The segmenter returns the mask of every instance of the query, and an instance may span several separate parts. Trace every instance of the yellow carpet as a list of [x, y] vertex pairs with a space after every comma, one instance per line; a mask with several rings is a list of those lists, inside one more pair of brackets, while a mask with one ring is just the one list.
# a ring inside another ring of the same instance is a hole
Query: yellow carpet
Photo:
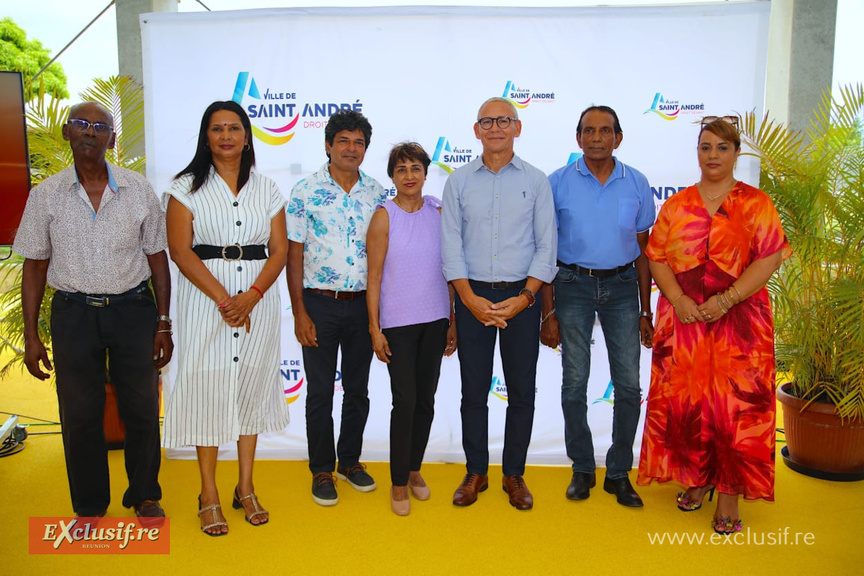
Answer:
[[[305, 461], [261, 461], [256, 464], [256, 491], [271, 512], [270, 524], [255, 528], [244, 522], [241, 512], [230, 508], [230, 494], [236, 482], [236, 462], [220, 462], [217, 476], [231, 533], [224, 538], [210, 538], [199, 532], [197, 516], [198, 473], [195, 461], [163, 460], [160, 478], [164, 493], [163, 504], [172, 521], [169, 556], [29, 556], [26, 524], [30, 516], [71, 515], [60, 436], [33, 436], [27, 439], [24, 452], [0, 459], [0, 568], [3, 574], [93, 573], [144, 574], [441, 574], [672, 574], [717, 573], [722, 575], [817, 574], [864, 574], [864, 483], [831, 483], [797, 474], [778, 461], [775, 503], [741, 503], [741, 513], [751, 544], [709, 545], [712, 505], [686, 515], [675, 508], [676, 485], [641, 487], [645, 508], [625, 509], [598, 486], [586, 502], [570, 502], [563, 496], [571, 474], [568, 467], [529, 467], [525, 478], [535, 497], [535, 510], [521, 513], [510, 507], [500, 485], [500, 466], [490, 471], [490, 487], [473, 506], [463, 509], [452, 506], [450, 499], [465, 470], [462, 465], [427, 464], [422, 470], [432, 492], [432, 500], [413, 503], [409, 517], [397, 517], [389, 510], [389, 473], [386, 463], [369, 463], [369, 471], [380, 485], [376, 491], [363, 495], [344, 483], [338, 483], [340, 503], [329, 509], [314, 504], [310, 496], [311, 478]], [[56, 398], [52, 387], [29, 377], [15, 376], [0, 382], [0, 410], [57, 421]], [[125, 515], [120, 503], [124, 488], [123, 451], [113, 451], [110, 457], [113, 502], [108, 516]], [[703, 535], [704, 544], [651, 544], [648, 534], [661, 533]], [[791, 542], [796, 532], [812, 534], [812, 544], [769, 545], [786, 537]], [[58, 428], [31, 427], [29, 432], [54, 431]]]

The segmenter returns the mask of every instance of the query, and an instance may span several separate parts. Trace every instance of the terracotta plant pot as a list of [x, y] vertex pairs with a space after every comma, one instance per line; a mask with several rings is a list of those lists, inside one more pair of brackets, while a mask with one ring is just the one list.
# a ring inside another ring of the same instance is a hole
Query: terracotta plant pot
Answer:
[[106, 382], [105, 387], [106, 402], [103, 423], [106, 443], [109, 450], [122, 449], [125, 439], [125, 426], [120, 417], [117, 402], [116, 390], [113, 384]]
[[864, 422], [856, 421], [842, 423], [832, 404], [813, 402], [802, 412], [806, 402], [790, 394], [791, 384], [787, 383], [778, 387], [777, 397], [783, 406], [783, 422], [788, 450], [788, 457], [791, 462], [800, 466], [837, 475], [855, 475], [864, 471]]
[[[123, 449], [125, 440], [125, 426], [120, 417], [117, 402], [116, 390], [113, 384], [106, 382], [105, 387], [106, 401], [103, 422], [106, 444], [109, 450]], [[160, 376], [158, 383], [160, 410], [161, 412], [162, 390], [162, 381]]]

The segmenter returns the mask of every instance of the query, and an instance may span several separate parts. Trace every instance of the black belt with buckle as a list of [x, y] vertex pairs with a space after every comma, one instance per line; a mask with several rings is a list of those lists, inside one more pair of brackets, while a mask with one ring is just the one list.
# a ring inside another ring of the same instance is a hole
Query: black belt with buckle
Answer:
[[584, 274], [592, 277], [605, 278], [612, 277], [634, 266], [633, 262], [611, 269], [591, 269], [582, 267], [576, 264], [568, 264], [557, 260], [557, 266], [571, 270], [580, 274]]
[[149, 281], [145, 280], [134, 288], [121, 294], [109, 295], [95, 295], [76, 292], [69, 292], [57, 290], [58, 293], [71, 300], [95, 307], [104, 307], [144, 295], [150, 296]]
[[493, 290], [504, 290], [514, 288], [524, 288], [528, 280], [526, 279], [515, 281], [506, 281], [488, 282], [473, 280], [469, 280], [469, 283], [474, 286], [492, 289]]
[[268, 258], [264, 245], [251, 245], [241, 246], [237, 244], [225, 246], [203, 245], [197, 245], [192, 248], [193, 252], [202, 260], [209, 259], [223, 259], [228, 261], [247, 260], [263, 260]]
[[360, 298], [365, 298], [366, 291], [337, 291], [313, 288], [306, 288], [309, 292], [344, 301], [351, 301]]

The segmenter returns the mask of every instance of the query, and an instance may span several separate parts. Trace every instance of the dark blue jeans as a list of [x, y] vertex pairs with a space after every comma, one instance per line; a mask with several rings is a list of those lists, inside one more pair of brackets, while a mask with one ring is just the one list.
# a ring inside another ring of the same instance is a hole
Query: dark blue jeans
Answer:
[[129, 507], [148, 499], [161, 500], [161, 488], [157, 480], [161, 462], [159, 416], [158, 373], [152, 357], [157, 315], [156, 306], [149, 293], [103, 307], [95, 307], [68, 298], [58, 292], [53, 296], [51, 320], [54, 362], [65, 456], [73, 508], [80, 516], [92, 516], [105, 510], [110, 502], [110, 482], [103, 422], [105, 402], [106, 358], [108, 363], [111, 381], [115, 385], [120, 416], [126, 428], [124, 445], [125, 465], [129, 486], [123, 497], [123, 505]]
[[[335, 469], [337, 454], [340, 466], [349, 467], [359, 463], [365, 427], [369, 412], [368, 383], [370, 366], [373, 353], [368, 328], [367, 304], [364, 296], [346, 302], [304, 290], [303, 295], [305, 307], [316, 328], [318, 347], [303, 347], [302, 352], [307, 385], [306, 422], [310, 469], [312, 473], [331, 472]], [[334, 426], [332, 414], [337, 358], [340, 346], [342, 354], [341, 368], [343, 395], [340, 431], [338, 445], [334, 447]]]
[[640, 340], [639, 325], [639, 305], [637, 271], [632, 267], [610, 278], [596, 278], [561, 267], [554, 282], [556, 315], [558, 319], [561, 339], [563, 372], [562, 405], [565, 424], [565, 440], [568, 457], [573, 460], [572, 468], [574, 472], [592, 473], [595, 468], [593, 441], [587, 418], [587, 385], [590, 371], [591, 345], [595, 316], [599, 318], [607, 348], [614, 395], [612, 444], [606, 456], [607, 477], [613, 479], [625, 477], [633, 465], [633, 444], [640, 414], [641, 391], [639, 381]]
[[[461, 414], [463, 446], [466, 456], [466, 465], [468, 473], [487, 474], [489, 461], [488, 440], [488, 398], [492, 380], [494, 350], [496, 339], [500, 334], [500, 352], [508, 397], [502, 465], [504, 475], [523, 475], [533, 426], [535, 399], [536, 366], [539, 352], [540, 300], [538, 293], [536, 305], [523, 311], [509, 320], [507, 328], [488, 327], [479, 322], [457, 297], [456, 304], [456, 321], [462, 388]], [[477, 286], [472, 282], [474, 293], [494, 303], [518, 295], [520, 288], [500, 290]]]

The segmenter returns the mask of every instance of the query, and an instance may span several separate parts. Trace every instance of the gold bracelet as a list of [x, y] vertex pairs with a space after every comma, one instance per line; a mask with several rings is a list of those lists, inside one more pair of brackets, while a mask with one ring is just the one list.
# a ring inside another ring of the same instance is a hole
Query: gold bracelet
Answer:
[[715, 297], [717, 301], [718, 306], [724, 314], [728, 313], [728, 308], [725, 307], [721, 299], [720, 293], [719, 292], [715, 294]]
[[555, 312], [556, 311], [554, 307], [553, 309], [542, 318], [540, 322], [541, 324], [548, 320]]
[[719, 292], [717, 293], [718, 303], [722, 303], [722, 307], [724, 311], [724, 313], [728, 313], [728, 312], [731, 307], [723, 294], [724, 293]]
[[670, 304], [675, 308], [678, 301], [681, 297], [685, 296], [685, 293], [683, 291], [680, 295], [673, 300], [670, 300]]
[[737, 288], [734, 283], [731, 285], [731, 289], [734, 289], [737, 295], [737, 299], [736, 303], [740, 303], [742, 299], [740, 292]]
[[726, 305], [728, 309], [731, 309], [735, 304], [734, 302], [728, 294], [728, 292], [723, 292], [722, 296]]

